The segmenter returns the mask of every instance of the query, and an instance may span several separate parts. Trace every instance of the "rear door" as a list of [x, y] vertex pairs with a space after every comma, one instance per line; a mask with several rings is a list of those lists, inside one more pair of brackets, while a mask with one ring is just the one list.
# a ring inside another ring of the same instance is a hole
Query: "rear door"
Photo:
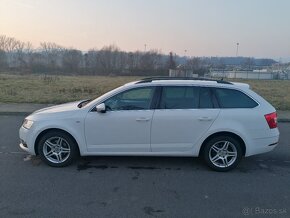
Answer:
[[154, 113], [152, 122], [151, 135], [151, 148], [153, 152], [183, 152], [191, 150], [194, 145], [200, 138], [210, 127], [218, 115], [220, 110], [214, 102], [212, 92], [210, 88], [203, 88], [192, 86], [164, 86], [162, 89], [158, 106]]

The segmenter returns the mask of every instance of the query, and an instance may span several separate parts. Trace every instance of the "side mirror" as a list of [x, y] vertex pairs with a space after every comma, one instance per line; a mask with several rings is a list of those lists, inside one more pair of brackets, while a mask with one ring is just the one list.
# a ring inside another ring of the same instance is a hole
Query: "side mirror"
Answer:
[[106, 111], [106, 107], [104, 103], [102, 103], [96, 106], [96, 111], [100, 113], [105, 113]]

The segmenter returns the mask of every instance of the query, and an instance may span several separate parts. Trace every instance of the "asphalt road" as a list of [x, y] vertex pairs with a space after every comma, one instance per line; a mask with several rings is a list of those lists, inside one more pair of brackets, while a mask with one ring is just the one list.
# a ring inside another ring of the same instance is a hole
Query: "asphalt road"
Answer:
[[46, 166], [37, 158], [32, 158], [18, 148], [18, 129], [23, 119], [21, 116], [0, 116], [0, 217], [224, 217], [290, 217], [290, 123], [280, 123], [281, 138], [279, 146], [272, 152], [243, 159], [238, 168], [226, 173], [218, 173], [210, 170], [197, 158], [121, 157], [91, 157], [81, 158], [74, 165], [64, 168], [54, 168]]

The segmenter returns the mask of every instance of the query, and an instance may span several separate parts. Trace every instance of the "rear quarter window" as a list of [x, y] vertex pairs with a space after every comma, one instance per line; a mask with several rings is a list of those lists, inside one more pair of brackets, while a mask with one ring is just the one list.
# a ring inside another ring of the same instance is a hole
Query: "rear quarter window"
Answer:
[[242, 92], [237, 90], [222, 88], [216, 88], [215, 91], [216, 96], [218, 100], [219, 104], [221, 108], [253, 108], [259, 105], [258, 104], [258, 103]]

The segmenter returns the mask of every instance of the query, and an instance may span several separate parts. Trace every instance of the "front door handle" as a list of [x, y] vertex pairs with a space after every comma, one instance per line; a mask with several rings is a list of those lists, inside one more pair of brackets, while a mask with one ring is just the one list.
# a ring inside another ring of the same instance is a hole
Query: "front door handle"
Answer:
[[213, 119], [210, 117], [199, 117], [198, 120], [201, 121], [211, 121]]
[[146, 122], [150, 120], [149, 118], [141, 117], [139, 118], [137, 118], [136, 121], [141, 122]]

